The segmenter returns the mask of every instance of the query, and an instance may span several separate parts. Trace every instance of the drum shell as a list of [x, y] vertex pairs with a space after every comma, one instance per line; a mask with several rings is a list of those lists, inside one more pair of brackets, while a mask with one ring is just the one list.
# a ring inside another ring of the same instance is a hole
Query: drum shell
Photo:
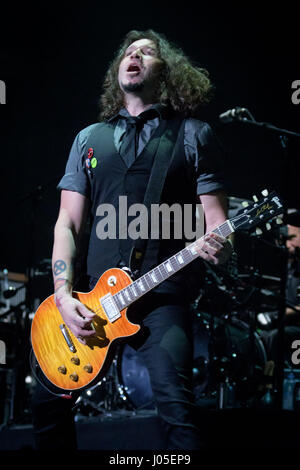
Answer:
[[[265, 346], [260, 334], [256, 331], [252, 332], [249, 324], [235, 317], [226, 318], [215, 317], [203, 312], [198, 312], [193, 325], [194, 347], [194, 392], [197, 399], [217, 394], [219, 382], [228, 382], [234, 386], [237, 400], [241, 401], [250, 399], [254, 396], [261, 382], [267, 357]], [[199, 364], [201, 368], [200, 373], [196, 374]]]
[[[258, 332], [253, 331], [253, 343], [251, 342], [250, 325], [234, 317], [227, 320], [218, 317], [213, 319], [208, 313], [197, 312], [193, 319], [193, 335], [194, 347], [192, 368], [194, 380], [193, 387], [196, 401], [216, 394], [220, 377], [219, 373], [224, 364], [213, 360], [217, 357], [228, 358], [226, 373], [231, 383], [236, 387], [237, 399], [246, 400], [255, 394], [257, 388], [267, 360], [264, 344]], [[135, 409], [156, 409], [148, 370], [139, 353], [125, 343], [121, 348], [118, 355], [118, 376], [119, 384], [125, 397]], [[248, 378], [254, 372], [255, 377], [254, 384]], [[218, 336], [217, 340], [212, 335]]]

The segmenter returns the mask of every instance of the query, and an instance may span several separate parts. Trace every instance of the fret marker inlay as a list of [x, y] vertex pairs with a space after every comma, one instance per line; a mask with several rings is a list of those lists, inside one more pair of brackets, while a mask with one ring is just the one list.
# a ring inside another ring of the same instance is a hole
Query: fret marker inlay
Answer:
[[185, 263], [184, 262], [183, 258], [181, 254], [178, 254], [177, 257], [178, 262], [181, 264]]
[[144, 292], [145, 290], [145, 288], [142, 281], [137, 281], [137, 284], [141, 291]]
[[169, 261], [165, 263], [165, 266], [168, 272], [172, 272], [173, 270], [173, 269]]

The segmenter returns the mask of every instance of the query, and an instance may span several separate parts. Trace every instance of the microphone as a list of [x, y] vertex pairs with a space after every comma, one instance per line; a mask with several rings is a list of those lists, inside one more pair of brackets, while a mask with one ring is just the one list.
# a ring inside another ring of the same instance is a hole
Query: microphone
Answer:
[[234, 108], [229, 110], [219, 115], [219, 117], [220, 121], [224, 123], [228, 123], [233, 121], [241, 119], [242, 115], [248, 113], [248, 111], [246, 108], [236, 107]]

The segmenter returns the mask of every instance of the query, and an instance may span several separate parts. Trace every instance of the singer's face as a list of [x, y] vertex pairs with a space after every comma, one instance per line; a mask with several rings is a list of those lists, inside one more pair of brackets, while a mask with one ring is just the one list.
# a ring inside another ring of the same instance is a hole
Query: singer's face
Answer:
[[158, 56], [158, 52], [155, 43], [148, 39], [141, 39], [132, 43], [126, 50], [120, 64], [118, 77], [120, 88], [126, 93], [142, 91], [146, 87], [152, 87], [163, 65], [163, 61]]

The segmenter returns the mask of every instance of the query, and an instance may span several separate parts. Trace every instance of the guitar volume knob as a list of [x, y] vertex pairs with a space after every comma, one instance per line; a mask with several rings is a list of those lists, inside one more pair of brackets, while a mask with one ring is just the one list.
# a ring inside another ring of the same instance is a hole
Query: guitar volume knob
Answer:
[[71, 362], [76, 365], [79, 365], [80, 364], [80, 360], [78, 356], [74, 356], [71, 358]]
[[62, 374], [66, 374], [67, 370], [67, 368], [63, 365], [58, 367], [58, 371]]
[[91, 364], [88, 364], [83, 367], [83, 368], [86, 372], [91, 373], [93, 370], [93, 368]]
[[72, 381], [77, 382], [79, 378], [79, 376], [75, 373], [74, 373], [69, 376]]

